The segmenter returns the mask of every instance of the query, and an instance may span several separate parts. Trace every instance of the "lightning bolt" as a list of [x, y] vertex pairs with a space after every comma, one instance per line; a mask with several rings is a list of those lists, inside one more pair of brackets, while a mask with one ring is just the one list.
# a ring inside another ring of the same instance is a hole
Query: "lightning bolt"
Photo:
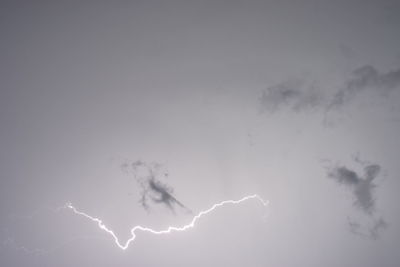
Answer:
[[175, 232], [180, 232], [185, 231], [194, 227], [197, 221], [202, 217], [225, 205], [232, 204], [234, 205], [239, 204], [248, 200], [256, 200], [260, 202], [263, 206], [267, 206], [269, 202], [264, 200], [257, 195], [250, 195], [242, 198], [238, 200], [228, 200], [217, 203], [213, 205], [209, 208], [205, 210], [201, 211], [195, 216], [192, 219], [189, 223], [180, 227], [170, 226], [166, 229], [162, 230], [154, 230], [150, 228], [141, 226], [135, 226], [130, 230], [131, 236], [124, 244], [119, 241], [119, 239], [112, 230], [105, 225], [101, 219], [91, 216], [82, 211], [81, 211], [74, 207], [71, 203], [67, 203], [65, 207], [70, 209], [76, 214], [84, 217], [96, 223], [100, 229], [104, 231], [113, 237], [115, 243], [121, 250], [126, 250], [129, 246], [136, 238], [136, 231], [146, 232], [157, 235], [168, 234]]

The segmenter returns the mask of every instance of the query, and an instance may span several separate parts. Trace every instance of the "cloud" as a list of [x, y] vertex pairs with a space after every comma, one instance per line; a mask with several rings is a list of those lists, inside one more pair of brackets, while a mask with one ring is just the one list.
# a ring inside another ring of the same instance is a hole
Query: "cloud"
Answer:
[[349, 218], [348, 219], [348, 224], [350, 232], [356, 235], [366, 238], [374, 240], [378, 239], [382, 231], [386, 229], [388, 227], [388, 223], [381, 217], [377, 218], [372, 221], [372, 225], [367, 229], [363, 229], [363, 225], [362, 225], [358, 222]]
[[356, 172], [353, 171], [348, 169], [345, 167], [336, 167], [329, 175], [330, 177], [336, 179], [340, 184], [351, 185], [356, 185], [358, 182], [359, 184], [360, 179]]
[[373, 191], [376, 186], [373, 181], [378, 175], [380, 171], [381, 167], [376, 164], [372, 164], [364, 167], [364, 174], [362, 175], [357, 174], [355, 171], [351, 170], [345, 166], [338, 166], [333, 168], [328, 175], [331, 178], [335, 180], [340, 184], [347, 186], [353, 190], [353, 194], [355, 198], [354, 205], [359, 208], [364, 212], [370, 214], [374, 213], [375, 207], [375, 200], [373, 196]]
[[350, 104], [358, 95], [364, 91], [369, 90], [373, 91], [383, 96], [400, 87], [400, 68], [386, 72], [381, 72], [371, 65], [366, 65], [356, 69], [351, 72], [349, 79], [342, 82], [337, 91], [330, 95], [322, 95], [323, 88], [318, 87], [314, 84], [308, 86], [304, 81], [291, 79], [269, 87], [264, 91], [259, 99], [260, 105], [263, 111], [274, 112], [284, 108], [288, 108], [293, 111], [296, 112], [312, 109], [320, 109], [327, 112]]
[[163, 203], [169, 207], [173, 212], [174, 208], [174, 205], [177, 205], [185, 210], [189, 212], [191, 212], [190, 210], [179, 201], [172, 195], [173, 191], [173, 189], [167, 185], [162, 183], [154, 178], [148, 180], [148, 188], [150, 188], [152, 193], [151, 198], [155, 203]]
[[328, 174], [328, 178], [332, 179], [340, 185], [344, 186], [352, 191], [354, 198], [354, 206], [368, 216], [372, 222], [372, 227], [371, 225], [364, 231], [362, 225], [358, 222], [348, 218], [348, 222], [349, 228], [352, 233], [373, 239], [377, 239], [381, 231], [387, 228], [387, 222], [381, 217], [376, 218], [375, 214], [376, 212], [376, 205], [375, 190], [377, 186], [374, 182], [381, 172], [381, 165], [365, 162], [364, 162], [356, 158], [356, 162], [363, 165], [363, 170], [362, 174], [358, 173], [350, 168], [343, 165], [329, 168]]
[[388, 227], [388, 223], [382, 218], [377, 219], [374, 224], [371, 228], [370, 231], [370, 236], [374, 239], [380, 238], [379, 237], [379, 236], [382, 230], [386, 229]]
[[388, 93], [400, 85], [400, 69], [395, 70], [384, 73], [380, 73], [376, 68], [370, 65], [366, 65], [356, 69], [352, 73], [351, 78], [344, 84], [343, 88], [334, 94], [328, 106], [328, 109], [337, 108], [344, 105], [348, 103], [357, 96], [361, 92], [370, 89], [384, 94]]
[[138, 160], [137, 161], [130, 163], [125, 162], [121, 165], [121, 169], [125, 172], [132, 173], [135, 180], [142, 189], [140, 198], [139, 202], [148, 212], [150, 209], [150, 203], [157, 204], [162, 204], [175, 213], [175, 207], [177, 206], [181, 208], [187, 212], [191, 213], [191, 210], [184, 205], [173, 195], [174, 189], [166, 183], [159, 180], [162, 178], [168, 178], [168, 172], [164, 170], [162, 164], [156, 163], [148, 163]]
[[316, 90], [315, 86], [310, 86], [306, 87], [303, 81], [297, 80], [289, 80], [273, 86], [267, 88], [267, 91], [264, 91], [259, 99], [262, 109], [266, 111], [272, 112], [276, 111], [285, 106], [290, 108], [295, 111], [299, 111], [316, 107], [320, 105], [322, 100], [320, 93]]

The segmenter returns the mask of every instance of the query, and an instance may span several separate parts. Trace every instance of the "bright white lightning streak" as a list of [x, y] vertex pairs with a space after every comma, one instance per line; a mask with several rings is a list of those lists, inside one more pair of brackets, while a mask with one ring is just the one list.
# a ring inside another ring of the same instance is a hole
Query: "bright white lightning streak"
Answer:
[[242, 198], [238, 200], [229, 200], [223, 201], [214, 205], [208, 209], [200, 212], [195, 216], [193, 218], [190, 223], [185, 225], [181, 227], [170, 226], [164, 230], [154, 230], [150, 228], [141, 226], [136, 226], [131, 229], [131, 237], [123, 245], [119, 240], [115, 233], [104, 224], [101, 219], [91, 216], [77, 209], [70, 203], [67, 204], [66, 207], [71, 209], [74, 213], [82, 216], [92, 221], [97, 223], [98, 227], [106, 232], [112, 236], [116, 244], [120, 249], [125, 250], [129, 247], [130, 243], [135, 240], [136, 236], [136, 231], [148, 232], [154, 234], [159, 235], [164, 234], [168, 234], [172, 232], [178, 232], [185, 231], [189, 229], [194, 227], [197, 221], [203, 216], [213, 211], [218, 208], [223, 206], [227, 204], [238, 204], [248, 200], [253, 199], [258, 200], [263, 206], [267, 206], [269, 202], [265, 201], [257, 195], [251, 195]]

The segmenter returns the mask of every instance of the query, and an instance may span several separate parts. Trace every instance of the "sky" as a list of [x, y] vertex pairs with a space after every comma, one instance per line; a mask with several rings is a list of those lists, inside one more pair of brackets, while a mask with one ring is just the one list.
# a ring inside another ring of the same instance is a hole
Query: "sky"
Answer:
[[[400, 265], [400, 198], [398, 192], [400, 185], [400, 33], [400, 2], [393, 0], [365, 0], [329, 1], [325, 0], [169, 1], [4, 1], [0, 5], [0, 266], [261, 266], [394, 267]], [[68, 205], [99, 219], [124, 242], [130, 238], [130, 229], [138, 225], [160, 230], [189, 223], [195, 215], [224, 200], [237, 200], [255, 193], [270, 204], [265, 207], [255, 200], [224, 206], [201, 218], [191, 230], [161, 235], [140, 232], [126, 250], [121, 250], [110, 236], [94, 222], [74, 212]]]

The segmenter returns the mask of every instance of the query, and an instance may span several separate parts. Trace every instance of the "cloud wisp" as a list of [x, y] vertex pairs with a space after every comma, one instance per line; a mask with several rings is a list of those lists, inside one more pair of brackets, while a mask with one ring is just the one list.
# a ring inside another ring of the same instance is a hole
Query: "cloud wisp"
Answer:
[[366, 231], [364, 230], [362, 224], [348, 217], [348, 224], [349, 228], [352, 233], [373, 239], [377, 239], [381, 231], [387, 228], [388, 224], [381, 216], [376, 216], [376, 203], [375, 190], [377, 186], [374, 182], [381, 172], [382, 167], [378, 164], [362, 162], [358, 160], [357, 162], [363, 165], [363, 173], [361, 174], [343, 165], [337, 165], [329, 168], [327, 176], [338, 184], [351, 190], [354, 198], [353, 205], [372, 221]]
[[300, 111], [308, 109], [312, 109], [317, 107], [321, 105], [323, 100], [322, 95], [316, 89], [314, 85], [310, 86], [306, 86], [304, 82], [300, 80], [289, 80], [267, 88], [267, 90], [263, 92], [259, 100], [263, 111], [274, 112], [286, 106], [295, 111]]
[[337, 108], [343, 106], [347, 104], [357, 96], [361, 92], [369, 89], [377, 92], [381, 94], [386, 94], [399, 87], [400, 83], [400, 68], [395, 70], [389, 71], [385, 73], [380, 72], [373, 66], [369, 65], [365, 65], [356, 69], [352, 73], [351, 78], [344, 84], [343, 88], [336, 92], [332, 98], [327, 108], [329, 109]]
[[380, 172], [381, 168], [378, 164], [371, 164], [364, 167], [364, 175], [360, 175], [354, 171], [345, 166], [336, 166], [328, 173], [328, 177], [334, 180], [338, 183], [352, 189], [354, 197], [354, 205], [361, 210], [367, 214], [373, 214], [375, 210], [375, 200], [373, 196], [373, 192], [376, 186], [373, 182]]
[[351, 72], [348, 79], [342, 82], [338, 89], [333, 94], [327, 95], [321, 93], [326, 89], [315, 85], [317, 84], [308, 85], [302, 80], [291, 79], [269, 87], [264, 91], [259, 99], [260, 106], [262, 111], [272, 113], [284, 108], [286, 108], [294, 112], [298, 112], [318, 109], [327, 112], [339, 109], [350, 104], [355, 99], [363, 92], [369, 90], [374, 92], [382, 96], [386, 96], [393, 91], [400, 88], [400, 68], [386, 72], [381, 72], [372, 65], [364, 65]]
[[159, 179], [168, 177], [168, 172], [164, 170], [162, 165], [158, 163], [148, 163], [138, 160], [131, 163], [123, 163], [121, 166], [122, 170], [128, 173], [131, 172], [134, 178], [137, 183], [141, 188], [141, 196], [139, 202], [145, 210], [149, 211], [151, 203], [156, 204], [162, 204], [174, 213], [177, 206], [189, 214], [193, 212], [174, 196], [174, 189], [165, 182], [163, 182]]

